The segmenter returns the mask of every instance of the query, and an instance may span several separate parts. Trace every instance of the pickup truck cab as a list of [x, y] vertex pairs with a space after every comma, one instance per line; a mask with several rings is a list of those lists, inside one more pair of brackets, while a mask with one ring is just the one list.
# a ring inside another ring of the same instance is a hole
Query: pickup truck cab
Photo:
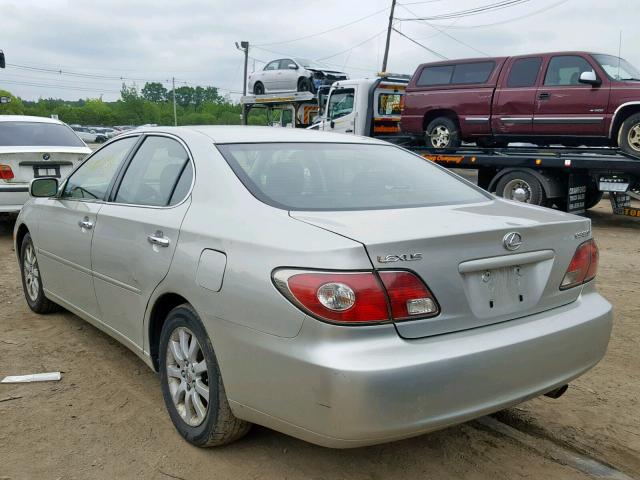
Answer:
[[462, 141], [475, 142], [480, 146], [504, 146], [511, 141], [527, 142], [540, 145], [561, 144], [568, 146], [587, 145], [619, 146], [625, 152], [640, 156], [640, 72], [625, 60], [610, 55], [581, 52], [558, 52], [510, 57], [481, 58], [422, 64], [417, 68], [406, 89], [405, 103], [401, 121], [402, 132], [421, 139], [429, 147], [438, 149], [457, 148]]

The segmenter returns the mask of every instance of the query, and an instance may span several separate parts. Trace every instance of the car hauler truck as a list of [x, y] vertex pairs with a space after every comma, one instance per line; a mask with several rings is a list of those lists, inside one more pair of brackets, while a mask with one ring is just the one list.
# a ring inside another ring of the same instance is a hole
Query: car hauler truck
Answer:
[[[310, 93], [294, 93], [271, 98], [267, 95], [242, 97], [242, 103], [247, 112], [259, 105], [291, 111], [294, 120], [289, 122], [291, 126], [379, 138], [406, 148], [433, 162], [448, 168], [477, 170], [479, 186], [502, 197], [542, 206], [554, 206], [573, 213], [581, 213], [597, 204], [607, 191], [615, 214], [640, 217], [640, 209], [631, 206], [631, 197], [640, 200], [640, 159], [614, 148], [566, 148], [513, 146], [501, 148], [482, 148], [475, 146], [465, 146], [445, 151], [436, 151], [415, 143], [415, 137], [401, 134], [400, 126], [405, 90], [410, 76], [382, 74], [375, 78], [352, 79], [335, 82], [328, 91], [322, 91], [316, 96]], [[304, 106], [316, 108], [309, 118], [304, 116]], [[311, 116], [316, 118], [309, 123]]]

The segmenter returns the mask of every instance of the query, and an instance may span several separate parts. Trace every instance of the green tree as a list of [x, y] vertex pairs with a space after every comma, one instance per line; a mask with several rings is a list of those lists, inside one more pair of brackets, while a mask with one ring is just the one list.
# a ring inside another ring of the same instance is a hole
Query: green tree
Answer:
[[141, 91], [142, 98], [151, 102], [159, 103], [167, 101], [167, 97], [168, 93], [167, 89], [159, 82], [147, 82]]
[[4, 90], [0, 90], [0, 96], [9, 101], [3, 100], [7, 103], [0, 103], [0, 114], [24, 114], [25, 110], [23, 102], [18, 98], [14, 96], [9, 92]]

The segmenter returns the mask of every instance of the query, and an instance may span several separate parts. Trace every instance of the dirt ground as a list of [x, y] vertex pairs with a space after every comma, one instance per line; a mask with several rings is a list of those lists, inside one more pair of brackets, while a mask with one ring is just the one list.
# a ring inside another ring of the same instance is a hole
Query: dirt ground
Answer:
[[221, 479], [330, 479], [337, 478], [364, 479], [413, 478], [567, 479], [590, 478], [587, 474], [567, 464], [552, 450], [557, 447], [587, 455], [632, 477], [640, 476], [640, 219], [611, 216], [608, 202], [604, 201], [590, 213], [601, 254], [598, 288], [615, 306], [615, 326], [607, 356], [596, 368], [574, 382], [564, 396], [556, 401], [545, 397], [533, 400], [498, 415], [497, 419], [553, 446], [544, 453], [487, 427], [482, 421], [475, 421], [417, 438], [379, 446], [342, 451], [320, 448], [261, 427], [255, 427], [245, 439], [221, 449], [198, 449], [184, 442], [173, 428], [163, 404], [158, 378], [132, 353], [101, 332], [68, 312], [43, 316], [32, 314], [23, 298], [18, 267], [11, 246], [12, 221], [0, 218], [0, 376], [61, 370], [64, 374], [60, 382], [0, 386], [0, 479], [85, 479], [89, 478], [190, 479], [202, 478]]

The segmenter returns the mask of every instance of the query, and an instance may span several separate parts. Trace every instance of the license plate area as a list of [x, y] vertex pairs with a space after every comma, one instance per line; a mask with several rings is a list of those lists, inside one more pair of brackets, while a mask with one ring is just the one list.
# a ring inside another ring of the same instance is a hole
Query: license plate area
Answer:
[[607, 192], [617, 192], [622, 193], [626, 192], [629, 188], [630, 183], [628, 178], [615, 175], [611, 175], [607, 176], [599, 176], [599, 190]]
[[475, 316], [483, 319], [514, 314], [520, 312], [525, 312], [539, 303], [553, 265], [553, 260], [545, 260], [539, 262], [501, 266], [496, 268], [484, 268], [480, 270], [470, 271], [462, 274], [464, 283], [465, 291], [470, 307]]
[[48, 165], [44, 166], [36, 165], [38, 166], [33, 166], [34, 178], [51, 177], [60, 178], [60, 165]]

